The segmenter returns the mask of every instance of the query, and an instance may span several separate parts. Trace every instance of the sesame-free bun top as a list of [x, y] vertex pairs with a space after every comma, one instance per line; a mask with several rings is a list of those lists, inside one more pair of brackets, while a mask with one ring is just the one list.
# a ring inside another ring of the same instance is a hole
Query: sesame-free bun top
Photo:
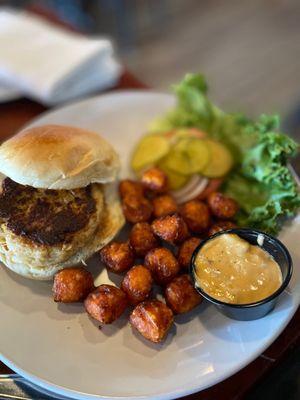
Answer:
[[0, 172], [20, 184], [47, 189], [71, 189], [84, 187], [92, 183], [107, 183], [115, 180], [120, 167], [119, 157], [111, 145], [97, 133], [71, 126], [55, 125], [44, 125], [23, 130], [0, 146]]

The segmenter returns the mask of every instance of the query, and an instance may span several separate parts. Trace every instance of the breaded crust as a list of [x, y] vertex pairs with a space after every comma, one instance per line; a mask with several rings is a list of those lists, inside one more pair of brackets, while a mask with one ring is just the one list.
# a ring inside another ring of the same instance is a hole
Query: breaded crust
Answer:
[[37, 245], [22, 237], [15, 235], [7, 229], [5, 224], [0, 225], [0, 261], [13, 271], [28, 278], [42, 280], [50, 280], [56, 272], [63, 268], [71, 267], [87, 260], [90, 256], [103, 247], [112, 240], [122, 227], [125, 222], [120, 203], [118, 197], [116, 183], [106, 184], [107, 185], [92, 184], [92, 195], [96, 202], [96, 213], [92, 215], [87, 226], [73, 236], [72, 242], [60, 244], [53, 246], [41, 245]]
[[96, 204], [91, 192], [91, 185], [85, 188], [69, 190], [52, 190], [38, 189], [28, 186], [21, 185], [6, 177], [2, 184], [2, 192], [0, 196], [0, 217], [8, 229], [15, 235], [28, 239], [36, 244], [52, 246], [62, 242], [67, 243], [71, 241], [74, 234], [83, 229], [88, 223], [90, 218], [96, 211]]

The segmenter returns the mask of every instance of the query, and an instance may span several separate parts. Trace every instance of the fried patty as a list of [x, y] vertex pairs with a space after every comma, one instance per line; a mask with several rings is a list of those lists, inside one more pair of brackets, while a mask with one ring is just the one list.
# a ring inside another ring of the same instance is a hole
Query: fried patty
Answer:
[[16, 235], [28, 238], [33, 242], [44, 245], [53, 245], [64, 242], [70, 242], [72, 235], [81, 230], [87, 225], [91, 216], [96, 210], [95, 200], [92, 196], [91, 189], [91, 185], [85, 188], [70, 190], [52, 190], [38, 189], [28, 186], [21, 185], [6, 177], [2, 184], [2, 192], [0, 196], [0, 218], [5, 223], [7, 228]]
[[102, 221], [106, 208], [102, 184], [92, 184], [88, 187], [74, 190], [52, 190], [36, 189], [31, 187], [20, 185], [7, 178], [3, 182], [0, 197], [0, 250], [1, 260], [11, 260], [11, 262], [25, 264], [37, 268], [64, 263], [76, 254], [88, 243], [92, 240], [95, 234], [101, 227]]

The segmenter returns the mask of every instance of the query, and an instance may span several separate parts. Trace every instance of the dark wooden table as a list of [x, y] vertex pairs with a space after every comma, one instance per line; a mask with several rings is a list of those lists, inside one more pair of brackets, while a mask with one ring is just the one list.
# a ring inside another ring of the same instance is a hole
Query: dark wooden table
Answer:
[[[261, 379], [288, 355], [295, 347], [300, 345], [300, 308], [297, 312], [287, 327], [277, 340], [259, 357], [255, 361], [233, 376], [215, 386], [201, 392], [185, 397], [185, 399], [194, 400], [242, 400], [255, 384]], [[1, 123], [0, 136], [1, 142], [13, 135], [27, 122], [47, 109], [43, 106], [27, 99], [21, 99], [13, 102], [0, 105], [0, 119]], [[124, 72], [118, 84], [114, 89], [132, 89], [145, 88], [145, 85], [128, 72]], [[0, 363], [0, 373], [7, 373], [12, 372], [4, 364]]]

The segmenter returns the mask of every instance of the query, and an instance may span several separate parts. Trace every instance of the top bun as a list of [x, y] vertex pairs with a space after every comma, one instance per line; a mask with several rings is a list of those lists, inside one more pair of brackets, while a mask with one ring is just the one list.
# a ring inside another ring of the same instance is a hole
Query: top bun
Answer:
[[98, 134], [75, 127], [58, 125], [44, 125], [23, 130], [0, 146], [0, 172], [20, 184], [27, 185], [37, 188], [52, 189], [71, 189], [84, 187], [92, 183], [107, 183], [115, 180], [120, 167], [119, 158], [112, 146]]

